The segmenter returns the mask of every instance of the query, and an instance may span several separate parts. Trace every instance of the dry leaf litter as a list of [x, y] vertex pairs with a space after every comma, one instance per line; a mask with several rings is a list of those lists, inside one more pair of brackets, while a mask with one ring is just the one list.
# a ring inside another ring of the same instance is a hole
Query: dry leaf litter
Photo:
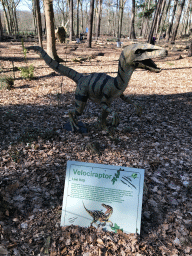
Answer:
[[[29, 62], [25, 63], [21, 43], [17, 42], [1, 43], [0, 50], [1, 74], [15, 76], [14, 90], [0, 90], [0, 137], [1, 143], [0, 162], [0, 255], [81, 255], [85, 256], [98, 255], [173, 255], [192, 255], [192, 122], [192, 58], [187, 57], [186, 42], [180, 40], [173, 46], [167, 45], [169, 56], [156, 62], [162, 69], [161, 73], [151, 73], [147, 71], [139, 70], [135, 71], [125, 93], [144, 109], [140, 118], [136, 115], [134, 107], [116, 99], [111, 107], [118, 112], [121, 120], [120, 125], [115, 129], [101, 131], [96, 128], [96, 123], [101, 110], [97, 104], [89, 101], [86, 109], [80, 119], [88, 128], [88, 132], [84, 134], [68, 132], [63, 128], [68, 119], [68, 110], [74, 107], [74, 93], [76, 86], [74, 82], [53, 72], [36, 53], [31, 52], [26, 55]], [[141, 229], [141, 235], [106, 232], [94, 227], [86, 228], [76, 226], [60, 227], [61, 209], [64, 185], [66, 165], [69, 160], [133, 167], [145, 169], [145, 185], [143, 203]], [[99, 72], [105, 72], [112, 76], [116, 76], [119, 55], [122, 49], [116, 48], [116, 44], [104, 39], [93, 43], [92, 49], [87, 49], [85, 44], [57, 44], [58, 54], [64, 60], [64, 64], [82, 73]], [[35, 79], [31, 80], [22, 79], [20, 71], [13, 72], [13, 63], [15, 68], [33, 64], [35, 68], [34, 73]], [[129, 44], [125, 39], [122, 46]]]

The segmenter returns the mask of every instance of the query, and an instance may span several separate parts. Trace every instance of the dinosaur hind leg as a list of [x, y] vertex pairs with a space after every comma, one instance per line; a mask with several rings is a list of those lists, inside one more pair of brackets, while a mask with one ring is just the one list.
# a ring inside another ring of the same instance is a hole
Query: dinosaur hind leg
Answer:
[[71, 127], [73, 132], [76, 130], [80, 130], [79, 129], [77, 121], [77, 117], [81, 115], [82, 114], [84, 109], [86, 105], [87, 97], [85, 96], [75, 95], [75, 109], [74, 109], [70, 111], [69, 112], [69, 119]]

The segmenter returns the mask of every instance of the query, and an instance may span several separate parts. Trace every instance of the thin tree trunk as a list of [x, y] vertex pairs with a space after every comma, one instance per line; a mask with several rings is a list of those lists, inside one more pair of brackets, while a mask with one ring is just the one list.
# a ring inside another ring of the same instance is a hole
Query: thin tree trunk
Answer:
[[59, 62], [62, 60], [58, 57], [56, 50], [55, 39], [54, 21], [53, 3], [52, 0], [44, 0], [44, 6], [46, 21], [46, 25], [47, 43], [47, 52], [50, 57]]
[[0, 14], [0, 43], [2, 41], [3, 31], [1, 20], [1, 12]]
[[114, 38], [115, 36], [116, 38], [116, 28], [115, 30], [116, 26], [115, 14], [113, 10], [112, 14], [113, 26], [113, 30], [112, 30]]
[[177, 33], [181, 17], [183, 9], [185, 2], [185, 0], [182, 0], [182, 1], [178, 15], [176, 21], [176, 25], [174, 30], [172, 34], [171, 41], [174, 42], [175, 42], [175, 40]]
[[81, 9], [81, 29], [83, 33], [84, 29], [84, 25], [83, 21], [84, 17], [83, 12], [82, 1], [80, 1]]
[[72, 41], [73, 33], [73, 0], [70, 0], [70, 33], [69, 37], [70, 41]]
[[32, 7], [33, 21], [35, 30], [35, 34], [37, 34], [37, 16], [36, 7], [35, 0], [32, 0]]
[[123, 19], [124, 7], [126, 0], [120, 0], [119, 7], [119, 33], [118, 38], [120, 39], [121, 38], [122, 30], [122, 23]]
[[92, 35], [93, 21], [94, 6], [94, 0], [91, 0], [90, 3], [90, 7], [89, 22], [88, 37], [88, 48], [91, 48], [92, 39]]
[[188, 55], [188, 57], [192, 57], [192, 41], [191, 39], [190, 43]]
[[188, 1], [188, 5], [184, 15], [183, 15], [185, 18], [183, 24], [183, 26], [182, 33], [183, 31], [185, 36], [186, 34], [186, 33], [188, 25], [189, 18], [190, 6], [191, 1]]
[[131, 19], [131, 28], [130, 35], [130, 39], [136, 39], [135, 30], [134, 25], [135, 27], [135, 0], [132, 0], [132, 4]]
[[34, 3], [36, 12], [37, 26], [38, 38], [39, 42], [39, 46], [43, 48], [42, 39], [42, 25], [41, 18], [40, 7], [39, 0], [34, 0]]
[[119, 15], [119, 11], [120, 5], [119, 0], [117, 0], [116, 6], [116, 10], [117, 22], [116, 24], [117, 28], [117, 35], [118, 41], [120, 36], [119, 33], [120, 35], [119, 26], [119, 19], [120, 19]]
[[9, 4], [6, 0], [7, 10], [8, 10], [9, 22], [10, 26], [11, 34], [13, 34], [13, 18], [11, 14], [11, 9]]
[[102, 0], [99, 0], [98, 14], [97, 19], [96, 34], [97, 39], [100, 35], [100, 25], [101, 21], [102, 7]]
[[160, 40], [164, 27], [165, 22], [168, 15], [168, 11], [170, 6], [171, 0], [169, 0], [168, 4], [167, 4], [166, 8], [162, 22], [161, 28], [158, 38], [158, 40]]
[[171, 21], [168, 28], [166, 35], [166, 41], [168, 42], [170, 38], [170, 35], [172, 28], [175, 15], [178, 2], [178, 0], [175, 0], [174, 3], [173, 11]]
[[77, 0], [77, 26], [76, 37], [79, 38], [79, 8], [80, 0]]
[[[149, 17], [148, 17], [144, 19], [144, 22], [142, 34], [145, 39], [147, 38], [148, 32], [149, 21]], [[147, 6], [147, 10], [151, 9], [150, 8], [151, 0], [148, 0]]]
[[17, 16], [15, 3], [13, 2], [12, 12], [13, 14], [14, 26], [14, 30], [15, 34], [18, 33], [19, 29], [18, 28]]
[[166, 2], [166, 0], [163, 0], [162, 7], [158, 17], [157, 25], [156, 30], [156, 36], [158, 33], [161, 22], [164, 11], [165, 6]]
[[144, 23], [144, 19], [145, 5], [147, 3], [144, 3], [142, 14], [141, 28], [140, 31], [140, 38], [142, 35]]
[[5, 4], [6, 3], [2, 0], [1, 2], [3, 7], [4, 15], [6, 23], [7, 31], [8, 34], [12, 33], [11, 32], [11, 30], [8, 16]]
[[152, 23], [151, 28], [148, 39], [148, 43], [152, 43], [153, 35], [157, 22], [157, 19], [160, 13], [163, 0], [159, 0], [157, 6], [154, 16]]
[[94, 9], [93, 13], [94, 11], [93, 16], [93, 23], [92, 34], [96, 34], [96, 18], [98, 11], [98, 0], [95, 0], [95, 5]]

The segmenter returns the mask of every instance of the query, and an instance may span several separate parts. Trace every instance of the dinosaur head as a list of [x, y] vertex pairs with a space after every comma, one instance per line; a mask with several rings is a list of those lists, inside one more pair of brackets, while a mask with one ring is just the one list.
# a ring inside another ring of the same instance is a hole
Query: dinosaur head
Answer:
[[156, 58], [162, 58], [166, 56], [167, 56], [168, 52], [163, 48], [153, 45], [149, 44], [145, 43], [147, 44], [133, 44], [125, 48], [122, 53], [122, 57], [128, 66], [135, 66], [135, 68], [140, 68], [149, 70], [153, 72], [160, 72], [161, 70], [162, 69], [158, 68], [154, 61], [151, 59]]

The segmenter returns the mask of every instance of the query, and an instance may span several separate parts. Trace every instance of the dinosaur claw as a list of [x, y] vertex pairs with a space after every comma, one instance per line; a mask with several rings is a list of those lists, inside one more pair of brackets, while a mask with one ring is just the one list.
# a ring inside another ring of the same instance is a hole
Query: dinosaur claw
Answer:
[[119, 118], [116, 112], [115, 114], [114, 112], [113, 117], [112, 126], [118, 127], [116, 126], [118, 126], [120, 121], [119, 122]]
[[74, 131], [79, 130], [79, 128], [76, 122], [72, 112], [69, 112], [69, 121], [71, 126], [72, 132], [76, 132]]

